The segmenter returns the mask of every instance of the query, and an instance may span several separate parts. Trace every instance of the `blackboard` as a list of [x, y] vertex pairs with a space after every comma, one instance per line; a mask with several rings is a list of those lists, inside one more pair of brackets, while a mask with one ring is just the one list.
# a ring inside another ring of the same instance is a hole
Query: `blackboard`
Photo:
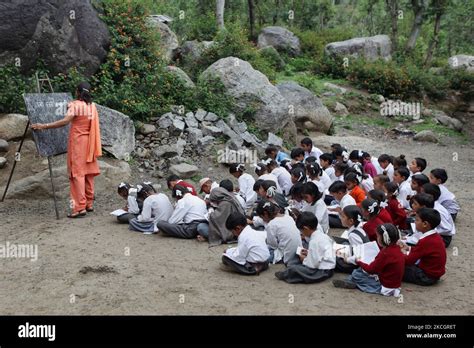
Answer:
[[[32, 93], [23, 95], [30, 123], [32, 124], [39, 123], [51, 123], [64, 118], [67, 111], [67, 105], [73, 99], [70, 93]], [[33, 131], [33, 136], [39, 155], [45, 157], [59, 155], [67, 152], [68, 137], [69, 131], [69, 125], [58, 128]]]

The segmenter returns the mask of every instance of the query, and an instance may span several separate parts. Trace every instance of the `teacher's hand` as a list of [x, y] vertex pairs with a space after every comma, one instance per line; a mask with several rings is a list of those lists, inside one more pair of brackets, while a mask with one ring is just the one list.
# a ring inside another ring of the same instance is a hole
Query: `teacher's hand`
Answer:
[[32, 128], [34, 130], [40, 130], [47, 129], [47, 125], [45, 124], [41, 124], [37, 123], [39, 124], [33, 124], [29, 127]]

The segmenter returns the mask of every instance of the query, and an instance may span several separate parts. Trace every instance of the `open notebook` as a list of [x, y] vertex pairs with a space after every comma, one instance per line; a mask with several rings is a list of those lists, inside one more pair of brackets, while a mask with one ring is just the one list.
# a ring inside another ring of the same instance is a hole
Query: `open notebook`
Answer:
[[348, 257], [353, 256], [359, 257], [362, 262], [369, 264], [375, 259], [380, 250], [377, 244], [378, 243], [374, 241], [354, 246], [334, 243], [333, 247], [335, 251], [338, 255], [342, 257], [345, 255]]

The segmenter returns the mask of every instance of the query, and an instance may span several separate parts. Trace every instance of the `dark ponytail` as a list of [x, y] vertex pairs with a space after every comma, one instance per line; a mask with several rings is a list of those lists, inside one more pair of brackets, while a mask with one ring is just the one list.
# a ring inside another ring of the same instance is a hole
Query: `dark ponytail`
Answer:
[[82, 82], [78, 85], [77, 90], [77, 91], [79, 95], [79, 99], [82, 101], [87, 102], [85, 103], [90, 104], [92, 103], [91, 88], [90, 84], [87, 82]]

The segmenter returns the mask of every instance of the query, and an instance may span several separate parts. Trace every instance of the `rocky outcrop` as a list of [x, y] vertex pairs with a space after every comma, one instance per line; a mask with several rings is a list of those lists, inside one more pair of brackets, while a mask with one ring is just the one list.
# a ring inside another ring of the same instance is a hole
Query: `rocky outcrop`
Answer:
[[361, 37], [339, 42], [332, 42], [325, 47], [325, 53], [330, 56], [337, 56], [342, 57], [351, 56], [356, 58], [361, 57], [371, 61], [378, 59], [391, 60], [391, 43], [390, 38], [386, 35], [378, 35], [370, 37]]
[[91, 75], [96, 72], [102, 62], [106, 57], [110, 39], [107, 27], [100, 19], [90, 1], [78, 0], [31, 0], [29, 1], [3, 1], [0, 6], [0, 65], [13, 64], [19, 64], [23, 73], [34, 68], [39, 60], [43, 62], [48, 70], [54, 74], [67, 72], [69, 68], [80, 66], [86, 75]]
[[152, 27], [157, 29], [160, 35], [160, 42], [162, 50], [162, 56], [164, 60], [169, 62], [173, 58], [175, 50], [179, 47], [179, 43], [177, 35], [164, 23], [160, 21], [158, 16], [150, 15], [147, 20], [147, 24]]
[[288, 53], [294, 56], [299, 55], [301, 52], [300, 42], [297, 36], [287, 29], [282, 27], [276, 26], [271, 26], [263, 29], [262, 30], [258, 37], [258, 47], [262, 48], [270, 46], [274, 48], [278, 51]]

